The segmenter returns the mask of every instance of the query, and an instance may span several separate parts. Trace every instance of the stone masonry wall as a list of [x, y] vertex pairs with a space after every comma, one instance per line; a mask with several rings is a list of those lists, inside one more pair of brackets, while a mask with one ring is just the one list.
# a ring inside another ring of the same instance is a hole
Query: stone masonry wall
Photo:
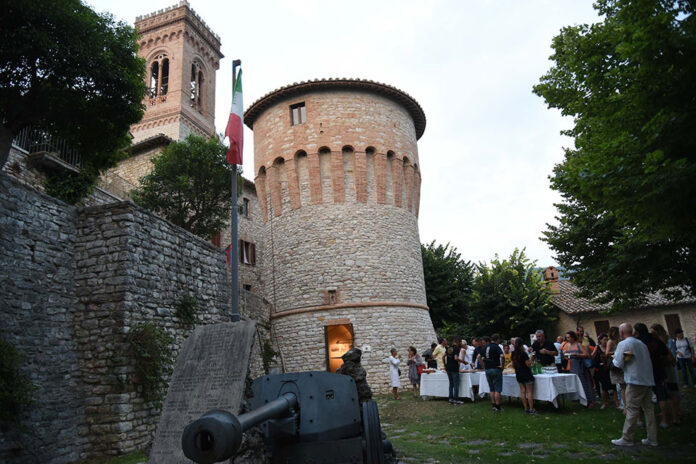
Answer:
[[[177, 301], [185, 295], [194, 296], [200, 304], [199, 324], [228, 321], [228, 285], [224, 254], [207, 242], [127, 202], [84, 208], [71, 207], [32, 189], [9, 176], [0, 176], [0, 336], [14, 345], [25, 358], [22, 367], [36, 387], [35, 404], [24, 412], [22, 423], [29, 431], [24, 435], [10, 428], [0, 434], [0, 461], [16, 463], [42, 462], [55, 464], [75, 461], [90, 456], [123, 454], [149, 445], [156, 427], [159, 413], [152, 404], [144, 401], [134, 375], [127, 335], [140, 324], [150, 321], [175, 337], [171, 352], [175, 357], [183, 341], [193, 328], [185, 325], [175, 315]], [[244, 294], [242, 301], [242, 316], [262, 317], [251, 369], [254, 376], [263, 374], [261, 355], [263, 341], [269, 338], [268, 303], [256, 296]]]
[[366, 369], [368, 381], [374, 391], [384, 393], [390, 390], [387, 359], [391, 348], [396, 348], [403, 360], [401, 381], [403, 386], [409, 386], [408, 373], [405, 362], [408, 346], [415, 346], [419, 354], [437, 340], [428, 311], [422, 308], [391, 306], [369, 306], [367, 307], [345, 307], [285, 316], [278, 314], [273, 320], [274, 329], [284, 357], [288, 371], [319, 370], [327, 370], [324, 327], [337, 319], [342, 319], [341, 323], [349, 322], [353, 325], [354, 345], [363, 350], [362, 365]]
[[52, 462], [61, 463], [78, 460], [87, 442], [80, 361], [73, 326], [77, 305], [75, 290], [75, 275], [76, 209], [35, 190], [4, 174], [0, 174], [0, 337], [13, 345], [23, 357], [21, 368], [37, 388], [32, 394], [36, 403], [22, 413], [22, 425], [27, 428], [27, 433], [21, 435], [11, 428], [0, 432], [0, 461], [18, 463]]
[[92, 442], [92, 452], [98, 454], [122, 454], [141, 448], [150, 442], [155, 431], [159, 412], [151, 404], [144, 401], [135, 382], [132, 362], [128, 354], [127, 334], [143, 323], [152, 322], [168, 331], [176, 339], [172, 351], [175, 358], [182, 343], [192, 328], [179, 321], [175, 314], [177, 302], [186, 295], [195, 297], [201, 308], [199, 323], [207, 324], [228, 321], [227, 289], [224, 256], [209, 243], [129, 203], [121, 202], [105, 207], [83, 209], [79, 214], [77, 252], [78, 268], [82, 270], [76, 282], [82, 316], [75, 322], [80, 348], [85, 360], [84, 369], [85, 380], [89, 379], [86, 410]]

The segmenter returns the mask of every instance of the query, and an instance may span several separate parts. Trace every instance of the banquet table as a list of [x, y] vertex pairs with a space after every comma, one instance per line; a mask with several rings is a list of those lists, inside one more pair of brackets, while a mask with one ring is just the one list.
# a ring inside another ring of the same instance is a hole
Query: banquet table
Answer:
[[[534, 385], [534, 400], [549, 401], [558, 409], [558, 399], [561, 394], [571, 400], [579, 400], [582, 405], [587, 405], [587, 399], [580, 380], [576, 374], [536, 374]], [[502, 395], [512, 397], [520, 397], [520, 390], [519, 385], [514, 374], [503, 374], [503, 382]], [[485, 372], [480, 372], [475, 374], [479, 377], [479, 396], [490, 393], [489, 386], [485, 376]]]
[[[428, 396], [448, 398], [449, 388], [449, 381], [446, 372], [442, 371], [437, 371], [433, 373], [423, 373], [421, 377], [420, 390], [420, 395], [424, 397]], [[459, 373], [459, 389], [458, 398], [468, 398], [474, 400], [473, 386], [478, 385], [479, 379], [478, 373]]]

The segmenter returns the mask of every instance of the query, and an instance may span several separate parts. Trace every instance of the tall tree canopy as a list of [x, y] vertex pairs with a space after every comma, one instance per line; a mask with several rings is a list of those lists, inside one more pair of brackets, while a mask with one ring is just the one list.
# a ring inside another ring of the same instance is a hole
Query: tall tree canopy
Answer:
[[470, 337], [498, 332], [504, 336], [526, 336], [539, 328], [549, 329], [556, 318], [549, 291], [534, 263], [527, 258], [523, 250], [515, 250], [508, 259], [499, 259], [497, 255], [489, 264], [483, 263], [476, 265], [464, 260], [454, 247], [437, 245], [434, 241], [427, 245], [422, 245], [423, 262], [427, 301], [434, 327], [440, 335], [446, 337]]
[[143, 112], [142, 100], [146, 89], [144, 79], [145, 68], [144, 61], [136, 56], [137, 46], [135, 29], [124, 23], [116, 23], [111, 16], [95, 12], [79, 0], [0, 0], [0, 168], [4, 165], [8, 157], [12, 139], [26, 126], [35, 125], [66, 140], [82, 154], [83, 166], [97, 170], [109, 167], [116, 161], [115, 151], [128, 143], [128, 127], [142, 118]]
[[574, 118], [574, 127], [564, 133], [575, 138], [575, 148], [566, 149], [564, 161], [555, 167], [551, 182], [552, 188], [561, 193], [563, 200], [558, 206], [558, 225], [549, 225], [544, 238], [556, 252], [559, 262], [587, 296], [604, 302], [613, 301], [616, 308], [639, 304], [647, 293], [678, 288], [671, 296], [696, 295], [696, 112], [696, 19], [693, 15], [694, 3], [687, 0], [597, 0], [595, 7], [604, 18], [599, 24], [565, 27], [553, 41], [553, 66], [534, 89], [549, 105]]
[[498, 332], [505, 337], [517, 336], [525, 337], [540, 328], [548, 330], [556, 318], [550, 292], [535, 262], [529, 260], [526, 256], [524, 250], [515, 249], [508, 259], [501, 260], [497, 255], [489, 264], [482, 263], [477, 266], [477, 274], [475, 284], [475, 301], [467, 314], [468, 326], [479, 335]]
[[141, 187], [132, 192], [136, 203], [160, 215], [173, 223], [202, 237], [209, 238], [219, 232], [229, 219], [231, 203], [231, 180], [232, 166], [226, 162], [227, 148], [217, 136], [207, 140], [199, 136], [189, 135], [185, 140], [168, 145], [160, 156], [154, 159], [154, 168], [152, 172], [141, 179]]
[[473, 295], [474, 273], [474, 266], [469, 262], [463, 260], [455, 248], [448, 245], [436, 245], [434, 241], [427, 245], [421, 245], [427, 300], [433, 325], [437, 329], [443, 328], [447, 324], [462, 324], [466, 319], [466, 314]]

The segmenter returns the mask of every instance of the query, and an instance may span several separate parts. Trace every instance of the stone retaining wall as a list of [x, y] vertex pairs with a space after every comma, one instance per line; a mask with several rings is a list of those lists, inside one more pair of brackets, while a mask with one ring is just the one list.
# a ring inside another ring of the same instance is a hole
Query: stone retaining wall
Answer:
[[[0, 175], [0, 319], [0, 336], [14, 345], [25, 358], [22, 368], [36, 386], [36, 403], [23, 414], [22, 423], [28, 430], [24, 435], [10, 429], [0, 435], [0, 461], [22, 463], [67, 463], [92, 455], [113, 455], [131, 452], [150, 444], [160, 412], [152, 404], [144, 401], [135, 378], [126, 335], [139, 324], [150, 321], [176, 338], [171, 350], [174, 356], [191, 329], [175, 316], [177, 302], [186, 294], [195, 297], [200, 305], [199, 323], [207, 324], [229, 320], [229, 286], [224, 253], [209, 243], [127, 202], [84, 208], [69, 206], [32, 189], [8, 176]], [[270, 338], [268, 324], [268, 304], [258, 297], [244, 294], [242, 314], [258, 317], [262, 320], [252, 362], [252, 375], [262, 374], [261, 348], [264, 340]]]

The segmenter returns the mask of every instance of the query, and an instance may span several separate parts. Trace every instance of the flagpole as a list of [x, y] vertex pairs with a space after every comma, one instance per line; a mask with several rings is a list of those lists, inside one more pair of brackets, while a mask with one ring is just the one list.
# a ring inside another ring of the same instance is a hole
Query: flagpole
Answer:
[[[238, 204], [237, 193], [238, 169], [236, 164], [232, 164], [232, 189], [231, 200], [232, 198], [231, 225], [230, 261], [231, 267], [231, 281], [232, 285], [231, 292], [231, 321], [236, 322], [240, 320], [240, 316], [238, 308], [239, 296], [239, 287], [238, 266], [239, 262], [238, 253]], [[232, 75], [232, 96], [234, 99], [234, 94], [237, 76], [237, 67], [241, 65], [241, 60], [238, 59], [233, 61]]]

